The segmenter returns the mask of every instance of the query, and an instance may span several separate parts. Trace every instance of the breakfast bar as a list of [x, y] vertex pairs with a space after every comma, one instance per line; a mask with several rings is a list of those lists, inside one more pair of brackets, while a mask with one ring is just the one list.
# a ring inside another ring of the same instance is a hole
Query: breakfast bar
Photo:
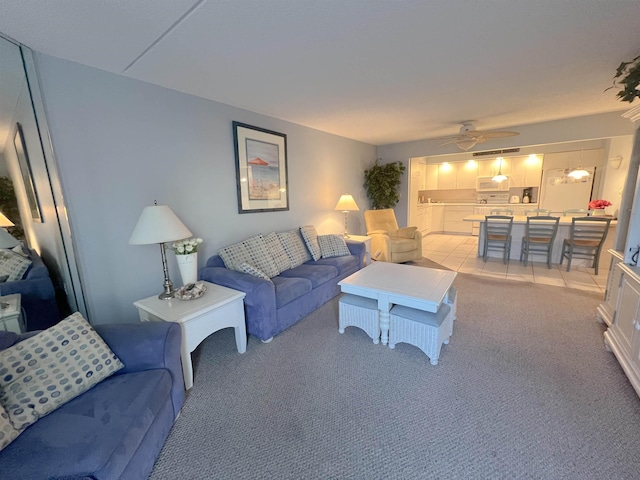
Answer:
[[[513, 216], [512, 239], [510, 258], [517, 261], [520, 257], [522, 239], [525, 235], [525, 229], [527, 221], [527, 216], [521, 215]], [[558, 229], [553, 248], [552, 259], [552, 263], [559, 263], [561, 258], [562, 247], [564, 239], [569, 238], [572, 221], [572, 216], [560, 216]], [[478, 256], [482, 256], [482, 250], [484, 242], [484, 229], [485, 215], [476, 214], [466, 216], [463, 220], [467, 222], [480, 222], [480, 227], [478, 245]], [[611, 224], [604, 244], [603, 251], [605, 251], [613, 246], [617, 221], [613, 220]], [[546, 256], [541, 254], [530, 254], [529, 261], [546, 262]], [[573, 265], [587, 265], [590, 261], [582, 259], [573, 259]], [[500, 252], [489, 251], [489, 257], [501, 257]]]

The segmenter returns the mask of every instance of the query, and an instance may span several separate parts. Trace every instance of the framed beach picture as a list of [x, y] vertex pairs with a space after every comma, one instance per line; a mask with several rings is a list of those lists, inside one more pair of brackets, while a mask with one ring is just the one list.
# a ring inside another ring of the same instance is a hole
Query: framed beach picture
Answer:
[[237, 183], [238, 209], [239, 213], [251, 213], [289, 210], [288, 193], [287, 150], [286, 135], [272, 131], [233, 121], [233, 128], [235, 148]]
[[40, 206], [34, 183], [33, 175], [27, 151], [22, 128], [18, 122], [14, 139], [14, 145], [16, 152], [19, 165], [28, 203], [33, 221], [38, 222], [42, 222]]

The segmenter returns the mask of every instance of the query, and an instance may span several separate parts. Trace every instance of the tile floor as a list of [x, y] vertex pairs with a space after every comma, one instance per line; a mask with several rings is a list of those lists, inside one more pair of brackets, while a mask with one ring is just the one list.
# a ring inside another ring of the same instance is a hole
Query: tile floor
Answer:
[[594, 275], [594, 269], [581, 266], [572, 266], [571, 271], [566, 272], [566, 260], [564, 266], [554, 265], [550, 270], [545, 263], [530, 261], [526, 268], [520, 263], [518, 258], [511, 260], [506, 266], [500, 258], [489, 258], [486, 263], [477, 255], [478, 247], [478, 237], [461, 235], [435, 234], [429, 234], [423, 238], [423, 256], [458, 272], [506, 279], [587, 290], [604, 294], [606, 287], [610, 257], [608, 253], [602, 252], [598, 276]]

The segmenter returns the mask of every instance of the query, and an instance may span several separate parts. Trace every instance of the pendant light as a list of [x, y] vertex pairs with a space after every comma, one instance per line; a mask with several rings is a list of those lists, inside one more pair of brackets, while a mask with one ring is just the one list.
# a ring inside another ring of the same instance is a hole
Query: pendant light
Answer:
[[580, 161], [579, 165], [577, 169], [572, 169], [568, 175], [570, 177], [576, 179], [581, 179], [590, 175], [590, 172], [581, 167], [581, 165], [583, 157], [583, 150], [581, 150], [580, 155]]
[[502, 161], [502, 157], [499, 157], [498, 159], [500, 163], [499, 164], [499, 171], [497, 175], [492, 178], [493, 181], [498, 183], [502, 183], [503, 181], [507, 180], [507, 176], [503, 175], [501, 172]]

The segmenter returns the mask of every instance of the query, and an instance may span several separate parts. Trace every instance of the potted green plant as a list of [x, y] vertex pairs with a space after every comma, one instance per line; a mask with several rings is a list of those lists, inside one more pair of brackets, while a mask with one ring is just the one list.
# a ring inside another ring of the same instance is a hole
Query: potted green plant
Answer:
[[364, 172], [364, 186], [372, 209], [382, 209], [395, 207], [399, 200], [399, 188], [401, 184], [401, 178], [406, 168], [402, 162], [393, 162], [381, 165], [378, 157], [372, 167]]
[[617, 94], [617, 97], [624, 101], [631, 103], [636, 97], [640, 97], [640, 92], [639, 88], [640, 84], [640, 55], [629, 62], [622, 62], [617, 69], [613, 79], [613, 85], [606, 90], [613, 88], [622, 88]]

